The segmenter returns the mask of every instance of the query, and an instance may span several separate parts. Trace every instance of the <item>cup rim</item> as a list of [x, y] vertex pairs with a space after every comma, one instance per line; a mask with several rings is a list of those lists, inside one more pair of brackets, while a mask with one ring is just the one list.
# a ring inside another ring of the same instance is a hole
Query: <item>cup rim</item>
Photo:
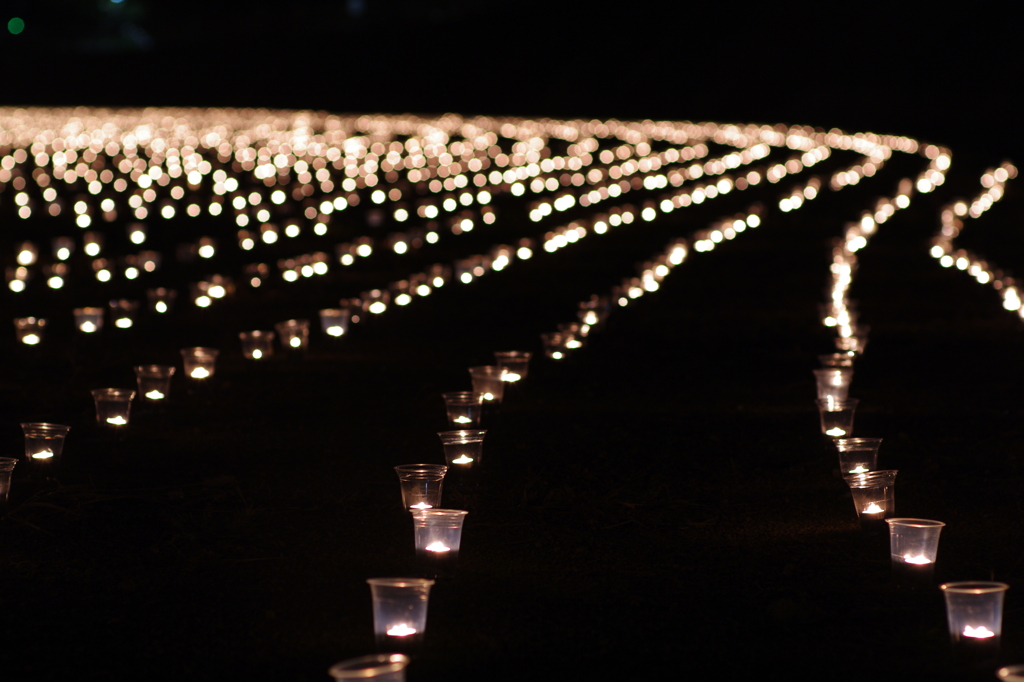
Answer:
[[475, 400], [477, 396], [482, 403], [484, 394], [486, 393], [470, 391], [459, 391], [455, 392], [449, 392], [440, 394], [447, 403], [451, 400], [467, 400], [471, 399]]
[[946, 593], [967, 594], [989, 594], [1003, 592], [1009, 589], [1009, 585], [1005, 583], [992, 581], [957, 581], [944, 583], [938, 587]]
[[367, 583], [372, 586], [401, 587], [429, 587], [435, 584], [435, 580], [422, 578], [398, 577], [391, 578], [385, 577], [373, 578], [366, 579]]
[[876, 470], [857, 474], [848, 474], [843, 477], [851, 488], [866, 488], [877, 487], [885, 484], [885, 479], [892, 481], [898, 473], [898, 470]]
[[900, 517], [895, 518], [884, 519], [891, 526], [895, 526], [921, 528], [941, 528], [947, 525], [943, 522], [935, 520]]
[[328, 669], [328, 674], [336, 679], [355, 678], [372, 678], [382, 674], [398, 672], [407, 667], [410, 661], [409, 657], [398, 653], [389, 653], [387, 654], [374, 654], [345, 660], [335, 664]]
[[[439, 437], [444, 441], [447, 439], [477, 439], [481, 442], [487, 432], [486, 428], [482, 430], [454, 430], [437, 432]], [[477, 442], [477, 440], [473, 440], [471, 441], [464, 441], [467, 442]]]
[[105, 388], [95, 389], [90, 391], [94, 398], [109, 397], [124, 399], [127, 394], [127, 400], [130, 401], [135, 398], [135, 390], [131, 389]]
[[435, 516], [447, 518], [461, 518], [468, 514], [468, 511], [451, 509], [432, 508], [428, 509], [415, 509], [410, 511], [414, 518], [418, 517]]
[[399, 474], [427, 473], [444, 475], [448, 469], [447, 465], [427, 463], [419, 464], [407, 464], [394, 466], [394, 470]]
[[180, 352], [184, 356], [187, 352], [193, 357], [200, 355], [211, 355], [215, 357], [220, 353], [219, 349], [204, 347], [191, 347], [181, 349]]
[[832, 406], [837, 406], [839, 409], [830, 410], [825, 408], [825, 411], [832, 412], [838, 412], [843, 411], [848, 408], [856, 408], [860, 401], [856, 398], [848, 398], [844, 399], [816, 399], [815, 401], [820, 409]]
[[24, 432], [27, 429], [46, 431], [50, 431], [63, 430], [65, 434], [70, 430], [71, 426], [53, 423], [39, 422], [31, 422], [27, 423], [19, 423]]

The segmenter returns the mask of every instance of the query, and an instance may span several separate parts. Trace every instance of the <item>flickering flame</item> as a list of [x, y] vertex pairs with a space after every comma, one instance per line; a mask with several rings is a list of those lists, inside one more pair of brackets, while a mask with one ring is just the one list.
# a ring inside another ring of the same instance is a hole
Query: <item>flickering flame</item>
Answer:
[[119, 415], [114, 417], [110, 417], [106, 419], [107, 423], [114, 425], [125, 425], [128, 423], [126, 419]]
[[201, 379], [208, 378], [210, 375], [209, 371], [203, 367], [195, 367], [190, 374], [191, 378]]
[[29, 345], [35, 345], [39, 343], [40, 339], [38, 335], [29, 333], [22, 337], [22, 343]]
[[344, 328], [340, 326], [332, 326], [327, 328], [326, 333], [329, 335], [336, 337], [342, 336], [344, 333]]
[[856, 474], [860, 474], [869, 472], [870, 470], [858, 464], [854, 469], [851, 469], [849, 473]]
[[493, 394], [489, 392], [485, 392], [487, 393], [484, 393], [484, 399], [487, 400], [494, 400], [495, 398]]
[[516, 382], [521, 379], [521, 375], [515, 373], [507, 372], [502, 377], [503, 381], [510, 382]]
[[253, 359], [259, 359], [263, 357], [263, 353], [260, 349], [257, 349], [253, 350], [251, 355]]
[[302, 344], [302, 340], [298, 337], [294, 337], [290, 339], [289, 344], [291, 347], [296, 348], [300, 347]]
[[54, 457], [54, 453], [48, 449], [37, 453], [34, 453], [31, 457], [34, 459], [48, 459]]
[[994, 637], [996, 634], [984, 626], [978, 626], [977, 628], [970, 626], [966, 626], [963, 632], [963, 636], [972, 638], [983, 639]]
[[579, 341], [574, 339], [570, 339], [565, 342], [565, 347], [569, 349], [573, 349], [580, 348], [583, 344]]
[[403, 637], [418, 633], [416, 629], [408, 626], [407, 624], [398, 624], [393, 626], [386, 631], [389, 636]]
[[825, 432], [827, 436], [836, 437], [846, 436], [846, 431], [837, 427], [829, 429]]
[[118, 318], [115, 322], [115, 326], [122, 329], [126, 329], [132, 327], [133, 321], [129, 318]]
[[563, 353], [559, 351], [556, 351], [551, 354], [552, 359], [559, 360], [563, 358]]
[[168, 308], [167, 304], [162, 301], [158, 301], [154, 306], [155, 311], [159, 313], [163, 313], [167, 312]]
[[447, 547], [441, 541], [437, 541], [428, 545], [423, 549], [427, 550], [425, 551], [442, 553], [445, 552], [449, 552], [451, 548]]
[[453, 420], [453, 422], [461, 424], [467, 424], [472, 422], [472, 419], [465, 416], [460, 415]]
[[875, 503], [871, 503], [868, 507], [864, 509], [862, 513], [867, 514], [873, 514], [884, 513], [884, 509], [879, 506]]
[[923, 565], [932, 563], [932, 561], [922, 555], [917, 555], [917, 556], [906, 554], [903, 557], [904, 562], [906, 563], [918, 565]]
[[145, 397], [151, 400], [161, 400], [166, 396], [161, 392], [155, 389], [146, 393], [145, 392]]
[[81, 323], [79, 327], [80, 331], [87, 333], [91, 333], [96, 331], [97, 327], [94, 323], [89, 321], [84, 321], [86, 322]]
[[474, 461], [473, 458], [470, 458], [465, 455], [461, 455], [461, 456], [457, 458], [452, 460], [452, 464], [468, 464]]
[[427, 509], [432, 508], [432, 505], [424, 502], [421, 502], [410, 506], [410, 509]]

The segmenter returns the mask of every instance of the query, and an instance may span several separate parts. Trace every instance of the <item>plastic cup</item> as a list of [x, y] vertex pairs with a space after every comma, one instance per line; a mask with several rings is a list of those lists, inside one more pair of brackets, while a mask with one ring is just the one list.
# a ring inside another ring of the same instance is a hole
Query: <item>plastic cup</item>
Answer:
[[840, 471], [845, 476], [863, 474], [877, 470], [877, 456], [880, 445], [883, 439], [877, 438], [838, 438], [833, 441], [838, 451]]
[[103, 328], [104, 312], [103, 308], [92, 307], [74, 308], [75, 328], [84, 333], [94, 333], [99, 331]]
[[350, 313], [349, 309], [324, 309], [319, 311], [322, 330], [326, 335], [337, 338], [346, 335], [349, 329]]
[[9, 495], [12, 473], [18, 461], [16, 458], [4, 458], [0, 457], [0, 505], [6, 504]]
[[816, 401], [819, 411], [822, 434], [830, 438], [844, 438], [852, 434], [855, 411], [859, 403], [857, 399], [849, 398], [845, 400], [828, 399]]
[[373, 680], [377, 682], [406, 682], [405, 669], [411, 660], [403, 654], [391, 653], [365, 656], [346, 660], [336, 664], [328, 670], [328, 674], [337, 681], [361, 680]]
[[104, 388], [91, 391], [95, 401], [98, 424], [104, 427], [116, 429], [120, 429], [128, 425], [130, 414], [131, 402], [135, 395], [135, 391], [126, 389]]
[[853, 500], [858, 517], [863, 529], [872, 529], [884, 526], [884, 520], [894, 516], [895, 512], [894, 495], [894, 483], [898, 470], [879, 470], [866, 473], [847, 475], [844, 478], [851, 490]]
[[405, 508], [411, 511], [435, 508], [440, 506], [444, 476], [449, 468], [445, 465], [433, 464], [407, 464], [394, 467], [400, 481], [403, 504]]
[[264, 360], [273, 354], [273, 348], [274, 332], [268, 331], [251, 331], [238, 334], [242, 344], [242, 351], [245, 358], [255, 360]]
[[287, 351], [299, 351], [304, 352], [308, 349], [309, 329], [309, 320], [293, 320], [281, 322], [275, 325], [279, 340], [283, 348]]
[[460, 510], [438, 509], [412, 510], [414, 528], [416, 559], [421, 570], [435, 577], [448, 576], [453, 573], [457, 565], [461, 542], [463, 523], [467, 512]]
[[134, 326], [138, 303], [133, 301], [121, 299], [119, 300], [111, 300], [109, 304], [113, 326], [118, 329], [129, 329]]
[[395, 651], [403, 653], [415, 653], [421, 648], [426, 625], [429, 591], [435, 580], [418, 578], [373, 578], [366, 580], [371, 589], [373, 609], [374, 631], [378, 648], [382, 651]]
[[484, 394], [484, 403], [499, 403], [503, 400], [505, 368], [497, 366], [478, 366], [469, 368], [474, 392]]
[[70, 429], [70, 426], [48, 423], [22, 423], [21, 425], [25, 438], [25, 461], [33, 474], [40, 474], [45, 478], [51, 477], [60, 460], [66, 435]]
[[461, 428], [468, 427], [479, 427], [481, 418], [484, 394], [472, 392], [452, 392], [442, 394], [446, 407], [448, 419], [453, 426]]
[[833, 400], [842, 401], [848, 398], [849, 387], [854, 371], [850, 368], [828, 368], [814, 370], [817, 383], [818, 400]]
[[482, 444], [487, 430], [457, 430], [438, 433], [443, 445], [445, 456], [450, 469], [464, 471], [472, 469], [479, 465], [482, 453]]
[[153, 404], [160, 404], [165, 403], [169, 395], [171, 379], [175, 371], [175, 367], [162, 365], [145, 365], [134, 367], [138, 385], [138, 392], [143, 402]]
[[1005, 593], [1009, 586], [1005, 583], [995, 582], [965, 581], [946, 583], [940, 586], [945, 596], [948, 626], [952, 645], [957, 652], [986, 658], [994, 656], [998, 653], [1001, 636], [1003, 605]]
[[190, 379], [201, 380], [212, 378], [215, 372], [216, 360], [219, 354], [219, 350], [211, 348], [197, 347], [183, 349], [180, 351], [183, 359], [183, 364], [185, 373]]
[[497, 366], [505, 370], [502, 380], [506, 382], [513, 383], [525, 380], [528, 374], [529, 364], [532, 354], [528, 352], [520, 351], [502, 351], [494, 353]]
[[15, 318], [14, 323], [18, 342], [25, 345], [37, 345], [42, 341], [44, 329], [47, 323], [47, 319], [31, 317], [25, 317], [23, 318]]
[[932, 582], [940, 533], [945, 524], [939, 521], [907, 518], [890, 518], [885, 521], [889, 525], [890, 549], [894, 582], [898, 587], [908, 589], [920, 589], [932, 586]]
[[167, 314], [172, 308], [177, 295], [176, 290], [164, 288], [147, 289], [147, 297], [149, 306], [151, 311], [158, 314]]

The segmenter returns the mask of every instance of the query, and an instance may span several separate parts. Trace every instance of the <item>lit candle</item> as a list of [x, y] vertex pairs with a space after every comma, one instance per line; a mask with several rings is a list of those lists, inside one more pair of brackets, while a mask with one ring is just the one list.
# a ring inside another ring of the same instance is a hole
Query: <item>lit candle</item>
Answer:
[[489, 392], [485, 392], [484, 395], [484, 399], [489, 401], [495, 399], [493, 394]]
[[29, 333], [22, 337], [22, 343], [28, 345], [35, 345], [39, 343], [40, 339], [38, 335]]
[[452, 420], [456, 423], [465, 424], [471, 423], [472, 419], [469, 418], [464, 416], [459, 416]]
[[96, 325], [89, 321], [85, 321], [79, 327], [82, 332], [87, 333], [91, 333], [96, 331]]
[[129, 318], [118, 318], [115, 322], [115, 326], [122, 329], [126, 329], [132, 327], [133, 321]]
[[259, 359], [263, 357], [263, 352], [259, 349], [254, 349], [251, 354], [253, 359]]
[[909, 564], [922, 565], [930, 564], [933, 562], [922, 555], [913, 555], [907, 554], [903, 556], [904, 562]]
[[846, 431], [840, 428], [836, 427], [829, 429], [825, 432], [827, 436], [836, 437], [841, 437], [846, 435]]
[[427, 545], [424, 549], [427, 551], [441, 553], [450, 551], [450, 548], [446, 546], [440, 541], [436, 541]]
[[428, 509], [432, 508], [432, 505], [422, 502], [410, 506], [410, 509]]
[[190, 377], [198, 379], [204, 379], [209, 377], [210, 375], [209, 371], [202, 367], [197, 367], [191, 372]]
[[851, 469], [849, 473], [856, 474], [865, 473], [869, 471], [870, 470], [866, 468], [861, 465], [859, 465], [852, 470]]
[[298, 337], [294, 337], [290, 339], [289, 343], [291, 347], [296, 348], [300, 347], [302, 344], [302, 340]]
[[473, 458], [470, 458], [465, 455], [461, 455], [461, 456], [457, 458], [452, 460], [452, 463], [457, 464], [468, 464], [474, 461]]
[[386, 631], [389, 636], [402, 637], [409, 636], [417, 633], [416, 629], [408, 626], [407, 624], [401, 623], [403, 624], [398, 624], [391, 627]]
[[114, 425], [125, 425], [129, 422], [121, 416], [119, 415], [114, 417], [110, 417], [106, 419], [107, 423]]
[[520, 374], [512, 373], [507, 373], [503, 376], [503, 380], [507, 382], [518, 382], [521, 378]]
[[970, 626], [966, 626], [963, 632], [963, 636], [978, 639], [987, 639], [995, 636], [995, 633], [984, 626], [978, 626], [977, 628]]
[[336, 337], [342, 336], [344, 333], [344, 329], [339, 326], [331, 326], [326, 329], [326, 334]]
[[34, 453], [32, 456], [33, 459], [48, 459], [54, 457], [53, 451], [48, 449], [40, 452]]
[[867, 514], [879, 514], [884, 513], [884, 509], [879, 506], [875, 503], [871, 503], [869, 506], [864, 509], [862, 513]]
[[161, 392], [155, 389], [145, 393], [146, 397], [151, 400], [161, 400], [166, 396]]

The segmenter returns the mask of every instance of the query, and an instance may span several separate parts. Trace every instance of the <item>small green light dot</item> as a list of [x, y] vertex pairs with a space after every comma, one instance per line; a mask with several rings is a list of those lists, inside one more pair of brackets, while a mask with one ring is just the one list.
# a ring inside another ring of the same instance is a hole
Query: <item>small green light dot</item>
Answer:
[[16, 35], [22, 33], [25, 27], [25, 23], [22, 19], [18, 17], [14, 17], [8, 21], [7, 27], [10, 33]]

